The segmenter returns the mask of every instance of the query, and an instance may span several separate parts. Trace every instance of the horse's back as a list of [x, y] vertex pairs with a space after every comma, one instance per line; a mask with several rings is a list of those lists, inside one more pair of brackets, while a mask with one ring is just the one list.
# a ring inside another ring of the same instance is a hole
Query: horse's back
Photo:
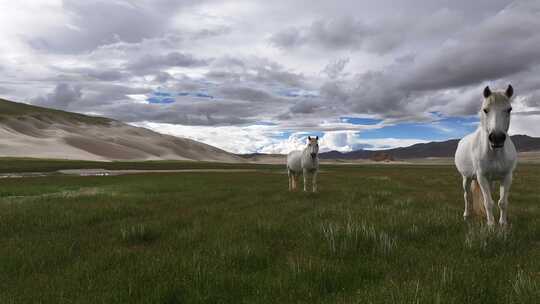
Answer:
[[291, 151], [287, 156], [287, 168], [295, 172], [300, 172], [302, 171], [301, 160], [302, 155], [302, 151]]
[[459, 140], [455, 155], [455, 164], [459, 172], [464, 176], [469, 177], [473, 177], [475, 173], [474, 170], [473, 157], [472, 153], [473, 153], [472, 149], [474, 142], [476, 133], [472, 133]]

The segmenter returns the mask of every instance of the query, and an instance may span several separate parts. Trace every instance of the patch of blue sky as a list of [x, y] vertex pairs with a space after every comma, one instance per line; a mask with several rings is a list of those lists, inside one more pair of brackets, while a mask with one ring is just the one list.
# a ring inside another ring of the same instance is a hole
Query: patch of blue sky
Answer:
[[186, 96], [190, 96], [198, 98], [205, 98], [214, 99], [214, 96], [206, 92], [199, 91], [197, 92], [179, 92], [175, 94], [178, 96], [184, 97]]
[[478, 121], [477, 117], [471, 117], [467, 116], [461, 117], [448, 117], [438, 116], [438, 119], [431, 122], [419, 123], [399, 123], [394, 125], [390, 125], [377, 129], [373, 129], [362, 131], [360, 135], [361, 138], [372, 139], [388, 138], [407, 139], [419, 139], [433, 141], [439, 141], [457, 138], [460, 138], [472, 132], [476, 129]]
[[315, 98], [319, 96], [319, 94], [317, 91], [313, 91], [294, 89], [279, 89], [281, 90], [277, 90], [276, 94], [281, 96], [293, 98], [301, 97], [308, 98]]
[[153, 93], [154, 96], [163, 97], [168, 97], [172, 96], [172, 94], [167, 92], [160, 92], [158, 91]]
[[270, 136], [277, 139], [288, 139], [292, 134], [292, 132], [286, 131], [283, 131], [281, 132], [272, 133], [274, 134]]
[[214, 97], [215, 96], [208, 94], [210, 93], [202, 92], [196, 92], [192, 94], [194, 95], [192, 96], [199, 98], [208, 98], [213, 99]]
[[348, 123], [356, 125], [375, 125], [380, 123], [384, 120], [371, 118], [353, 117], [340, 117], [340, 121], [344, 123]]
[[167, 104], [174, 103], [176, 100], [174, 98], [170, 97], [152, 96], [154, 97], [151, 97], [146, 100], [148, 103], [155, 104]]

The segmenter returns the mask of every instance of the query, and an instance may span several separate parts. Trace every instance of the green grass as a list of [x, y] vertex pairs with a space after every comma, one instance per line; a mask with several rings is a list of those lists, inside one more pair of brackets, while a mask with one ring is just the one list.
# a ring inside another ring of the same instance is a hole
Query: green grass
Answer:
[[177, 173], [95, 177], [52, 176], [41, 178], [3, 179], [0, 189], [0, 303], [537, 303], [540, 296], [540, 210], [539, 201], [540, 167], [528, 165], [519, 167], [510, 197], [511, 230], [490, 230], [478, 219], [466, 224], [461, 217], [463, 205], [459, 178], [454, 168], [447, 166], [383, 166], [325, 167], [319, 179], [320, 194], [288, 193], [286, 177], [282, 169], [235, 173]]
[[0, 173], [46, 172], [54, 172], [59, 170], [74, 169], [96, 169], [119, 170], [135, 169], [138, 170], [167, 170], [190, 169], [271, 169], [284, 168], [284, 165], [272, 165], [252, 164], [248, 163], [240, 164], [209, 162], [187, 161], [114, 161], [110, 162], [94, 161], [51, 159], [25, 158], [0, 157]]

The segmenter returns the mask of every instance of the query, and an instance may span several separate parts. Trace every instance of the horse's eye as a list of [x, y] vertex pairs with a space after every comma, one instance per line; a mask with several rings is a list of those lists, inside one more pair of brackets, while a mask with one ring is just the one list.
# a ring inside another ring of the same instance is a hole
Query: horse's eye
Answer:
[[512, 108], [509, 108], [507, 111], [507, 113], [510, 113], [512, 110]]
[[489, 112], [488, 109], [483, 109], [483, 112], [486, 114]]

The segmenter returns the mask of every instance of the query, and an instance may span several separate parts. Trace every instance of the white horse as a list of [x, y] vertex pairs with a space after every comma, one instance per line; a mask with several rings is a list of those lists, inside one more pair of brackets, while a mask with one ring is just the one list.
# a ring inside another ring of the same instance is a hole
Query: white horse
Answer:
[[307, 191], [307, 181], [308, 175], [311, 175], [312, 183], [312, 191], [317, 192], [317, 177], [319, 166], [318, 149], [319, 151], [318, 140], [318, 136], [314, 137], [308, 136], [308, 146], [302, 151], [293, 151], [288, 154], [287, 159], [287, 166], [289, 181], [289, 192], [297, 189], [297, 179], [301, 173], [303, 174], [304, 184], [304, 191]]
[[[463, 179], [465, 210], [463, 216], [467, 219], [473, 211], [486, 214], [488, 225], [492, 226], [495, 222], [493, 212], [494, 203], [491, 194], [491, 188], [494, 181], [501, 181], [498, 205], [500, 210], [499, 224], [504, 226], [508, 224], [507, 211], [509, 190], [512, 182], [512, 176], [517, 160], [516, 148], [507, 133], [510, 125], [511, 99], [514, 90], [510, 84], [505, 92], [491, 92], [490, 88], [486, 87], [483, 93], [484, 99], [480, 113], [480, 125], [476, 131], [460, 140], [455, 155], [455, 164]], [[471, 195], [473, 200], [471, 205]]]

